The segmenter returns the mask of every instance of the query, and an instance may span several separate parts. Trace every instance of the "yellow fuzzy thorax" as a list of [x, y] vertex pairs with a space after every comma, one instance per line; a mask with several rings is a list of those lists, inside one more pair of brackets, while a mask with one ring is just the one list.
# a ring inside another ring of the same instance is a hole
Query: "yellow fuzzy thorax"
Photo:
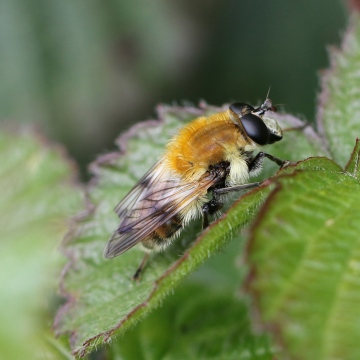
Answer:
[[169, 143], [164, 158], [167, 167], [174, 173], [178, 175], [186, 181], [198, 181], [208, 170], [210, 165], [214, 165], [224, 161], [230, 162], [230, 173], [228, 182], [232, 184], [245, 183], [248, 179], [248, 174], [246, 161], [241, 155], [242, 151], [246, 147], [251, 149], [255, 147], [252, 141], [250, 141], [239, 126], [234, 123], [231, 119], [228, 110], [208, 117], [200, 117], [191, 122], [183, 127], [179, 132]]

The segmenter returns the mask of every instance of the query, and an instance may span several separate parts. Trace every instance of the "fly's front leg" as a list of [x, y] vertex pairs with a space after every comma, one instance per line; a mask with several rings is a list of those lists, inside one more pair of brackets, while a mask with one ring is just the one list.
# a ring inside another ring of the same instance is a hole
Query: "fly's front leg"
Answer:
[[260, 168], [265, 157], [277, 164], [280, 168], [282, 168], [288, 165], [290, 161], [285, 160], [285, 161], [278, 158], [274, 156], [264, 152], [259, 152], [252, 160], [249, 164], [248, 167], [250, 176], [251, 175], [255, 175]]

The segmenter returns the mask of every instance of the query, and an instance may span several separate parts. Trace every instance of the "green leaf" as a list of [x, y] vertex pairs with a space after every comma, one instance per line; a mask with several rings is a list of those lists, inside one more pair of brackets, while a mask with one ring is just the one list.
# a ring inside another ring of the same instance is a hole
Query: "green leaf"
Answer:
[[[145, 172], [153, 165], [164, 150], [164, 146], [169, 139], [184, 122], [219, 109], [206, 106], [202, 109], [172, 107], [159, 107], [160, 122], [151, 121], [137, 125], [117, 140], [121, 152], [104, 155], [91, 167], [96, 175], [96, 181], [89, 191], [89, 198], [93, 205], [89, 210], [88, 217], [79, 223], [73, 234], [73, 239], [66, 244], [65, 250], [68, 254], [70, 260], [63, 286], [69, 301], [59, 313], [55, 325], [59, 333], [67, 332], [71, 334], [71, 340], [75, 355], [83, 355], [128, 329], [159, 305], [164, 296], [172, 292], [176, 284], [226, 244], [239, 229], [249, 222], [269, 189], [265, 186], [249, 193], [219, 221], [205, 232], [195, 241], [196, 235], [201, 233], [200, 222], [196, 222], [187, 228], [173, 246], [164, 253], [154, 255], [148, 263], [140, 282], [133, 282], [131, 278], [141, 261], [143, 254], [139, 249], [135, 248], [112, 260], [105, 260], [102, 256], [103, 249], [107, 240], [119, 223], [113, 209]], [[290, 139], [292, 151], [290, 160], [296, 160], [313, 151], [313, 145], [305, 139], [300, 131], [295, 131], [295, 135]], [[275, 172], [277, 168], [267, 162], [264, 176]], [[272, 153], [281, 157], [285, 156], [280, 146], [274, 146]], [[289, 146], [288, 140], [284, 139], [285, 147]], [[288, 122], [284, 120], [285, 127]]]
[[161, 308], [156, 310], [138, 326], [128, 332], [113, 343], [110, 350], [112, 358], [121, 358], [129, 360], [148, 359], [148, 360], [165, 359], [254, 359], [272, 360], [276, 351], [272, 346], [269, 338], [265, 335], [253, 335], [251, 328], [246, 301], [228, 291], [220, 293], [214, 289], [210, 290], [205, 286], [199, 286], [197, 282], [187, 280], [178, 290], [175, 296], [170, 298]]
[[344, 170], [354, 177], [358, 179], [360, 174], [359, 160], [360, 160], [359, 156], [360, 154], [360, 143], [359, 139], [356, 139], [356, 144], [354, 149], [351, 155], [351, 157]]
[[352, 150], [355, 138], [360, 136], [360, 104], [359, 91], [360, 75], [359, 71], [360, 51], [360, 18], [357, 12], [351, 20], [350, 24], [344, 37], [340, 50], [334, 48], [330, 52], [330, 58], [331, 64], [330, 69], [325, 72], [322, 78], [322, 91], [319, 97], [318, 118], [317, 118], [319, 130], [333, 159], [344, 167], [348, 159], [349, 154]]
[[[248, 285], [263, 323], [272, 330], [275, 337], [283, 346], [290, 358], [305, 359], [360, 359], [360, 352], [358, 342], [360, 335], [360, 324], [357, 320], [360, 316], [360, 265], [360, 224], [359, 220], [360, 186], [359, 180], [343, 170], [334, 162], [325, 158], [313, 158], [299, 164], [292, 173], [278, 177], [276, 189], [266, 201], [257, 220], [252, 228], [248, 256], [251, 268]], [[358, 152], [358, 144], [352, 156], [349, 168]]]
[[72, 165], [64, 157], [61, 149], [50, 146], [27, 128], [14, 132], [0, 130], [0, 185], [2, 192], [0, 207], [0, 281], [1, 285], [0, 298], [1, 307], [0, 312], [1, 323], [0, 332], [0, 341], [1, 357], [5, 359], [68, 359], [71, 355], [68, 349], [62, 345], [60, 341], [53, 339], [49, 326], [58, 300], [55, 295], [60, 273], [64, 260], [57, 251], [57, 247], [67, 230], [68, 224], [67, 218], [77, 213], [82, 205], [80, 189], [75, 185]]

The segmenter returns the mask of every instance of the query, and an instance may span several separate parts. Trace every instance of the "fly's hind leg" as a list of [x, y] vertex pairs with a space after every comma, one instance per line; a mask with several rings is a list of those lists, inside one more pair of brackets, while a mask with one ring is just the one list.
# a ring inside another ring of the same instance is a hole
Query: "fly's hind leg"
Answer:
[[182, 227], [182, 223], [181, 219], [179, 215], [175, 215], [154, 231], [146, 240], [142, 241], [142, 246], [148, 251], [145, 255], [140, 265], [133, 276], [131, 280], [139, 280], [142, 273], [149, 257], [151, 251], [158, 249], [164, 248], [170, 244], [172, 238]]
[[140, 279], [140, 275], [142, 272], [149, 257], [149, 253], [146, 253], [143, 258], [140, 265], [139, 266], [134, 274], [132, 278], [132, 280], [137, 281]]

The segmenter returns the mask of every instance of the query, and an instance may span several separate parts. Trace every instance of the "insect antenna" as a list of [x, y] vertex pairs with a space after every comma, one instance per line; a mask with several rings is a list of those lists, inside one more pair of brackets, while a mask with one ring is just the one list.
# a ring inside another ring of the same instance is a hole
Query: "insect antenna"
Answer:
[[271, 88], [271, 85], [269, 85], [268, 91], [265, 99], [268, 99], [269, 97], [270, 92]]
[[284, 132], [294, 131], [301, 130], [305, 129], [307, 126], [310, 126], [309, 122], [304, 122], [302, 125], [290, 127], [288, 128], [284, 128], [283, 131]]

